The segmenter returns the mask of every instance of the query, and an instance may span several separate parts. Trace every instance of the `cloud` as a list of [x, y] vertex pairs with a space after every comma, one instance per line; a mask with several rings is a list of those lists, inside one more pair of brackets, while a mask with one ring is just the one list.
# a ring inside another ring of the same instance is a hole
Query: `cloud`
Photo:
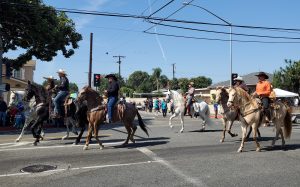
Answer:
[[[78, 17], [73, 19], [75, 23], [78, 30], [82, 29], [83, 27], [93, 21], [95, 18], [94, 16], [82, 15]], [[81, 7], [80, 9], [92, 11], [96, 11], [102, 6], [109, 1], [107, 0], [91, 0], [87, 1], [88, 5], [86, 6]]]

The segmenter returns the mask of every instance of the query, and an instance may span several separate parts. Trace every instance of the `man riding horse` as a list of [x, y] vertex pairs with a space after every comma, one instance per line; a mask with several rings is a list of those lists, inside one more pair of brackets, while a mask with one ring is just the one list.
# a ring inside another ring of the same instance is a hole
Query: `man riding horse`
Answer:
[[62, 116], [61, 105], [62, 103], [68, 95], [69, 93], [69, 81], [67, 77], [67, 75], [65, 71], [61, 69], [59, 69], [57, 73], [58, 73], [60, 79], [59, 81], [59, 85], [56, 85], [55, 88], [59, 90], [56, 96], [53, 101], [54, 103], [54, 113], [53, 118], [59, 118]]
[[194, 96], [195, 88], [193, 87], [194, 83], [195, 82], [190, 82], [188, 86], [189, 87], [188, 89], [187, 100], [186, 104], [187, 112], [188, 115], [192, 115], [190, 114], [190, 110], [192, 103], [192, 102], [194, 98]]
[[104, 91], [107, 95], [108, 99], [107, 105], [108, 111], [108, 123], [111, 123], [113, 118], [114, 107], [118, 100], [119, 90], [119, 84], [117, 78], [114, 74], [110, 74], [105, 76], [105, 78], [107, 78], [109, 82], [108, 89]]
[[234, 80], [235, 82], [234, 87], [239, 87], [246, 91], [247, 93], [249, 90], [247, 86], [244, 82], [243, 78], [240, 76], [236, 77]]
[[259, 72], [256, 76], [258, 77], [258, 82], [256, 86], [256, 90], [253, 94], [254, 97], [259, 97], [257, 98], [261, 99], [262, 104], [263, 108], [263, 112], [265, 116], [266, 116], [268, 121], [272, 120], [271, 119], [271, 114], [269, 108], [269, 97], [271, 93], [272, 89], [271, 87], [271, 83], [270, 82], [265, 79], [267, 79], [269, 78], [267, 74], [263, 72]]

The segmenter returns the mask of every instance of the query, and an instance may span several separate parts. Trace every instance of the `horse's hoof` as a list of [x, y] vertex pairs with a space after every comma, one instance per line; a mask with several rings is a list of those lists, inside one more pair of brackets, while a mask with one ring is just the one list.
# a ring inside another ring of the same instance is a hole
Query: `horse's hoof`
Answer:
[[234, 137], [238, 136], [238, 134], [233, 134], [232, 137]]
[[104, 148], [104, 146], [102, 145], [100, 145], [100, 150], [103, 150]]
[[184, 129], [180, 130], [180, 133], [183, 133], [184, 130], [182, 130]]
[[239, 148], [237, 152], [240, 153], [243, 151], [241, 148], [240, 149]]
[[205, 131], [205, 128], [203, 128], [198, 131], [203, 132]]
[[261, 152], [261, 149], [260, 148], [256, 148], [256, 152]]
[[68, 136], [64, 136], [63, 138], [62, 136], [62, 140], [64, 140], [68, 138]]
[[88, 150], [88, 146], [86, 144], [83, 148], [83, 150]]
[[15, 142], [20, 142], [20, 139], [16, 139]]
[[224, 139], [222, 139], [221, 138], [220, 143], [223, 143], [224, 141]]
[[37, 146], [37, 142], [35, 142], [31, 145], [36, 146]]

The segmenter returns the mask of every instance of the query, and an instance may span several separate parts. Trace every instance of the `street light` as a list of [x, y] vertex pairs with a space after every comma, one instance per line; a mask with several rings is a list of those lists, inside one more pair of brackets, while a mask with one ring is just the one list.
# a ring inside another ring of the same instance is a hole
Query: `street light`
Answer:
[[[212, 12], [203, 7], [193, 4], [192, 4], [188, 2], [183, 2], [183, 5], [187, 6], [188, 5], [196, 7], [201, 9], [207, 12], [220, 20], [225, 23], [229, 26], [230, 26], [230, 77], [231, 77], [232, 73], [232, 24], [229, 22], [218, 16]], [[230, 79], [230, 86], [232, 86], [232, 82], [231, 78]]]

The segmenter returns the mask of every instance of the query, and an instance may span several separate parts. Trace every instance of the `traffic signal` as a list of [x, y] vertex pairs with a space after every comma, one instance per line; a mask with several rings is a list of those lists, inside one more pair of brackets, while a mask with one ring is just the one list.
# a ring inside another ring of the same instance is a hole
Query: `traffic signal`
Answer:
[[101, 75], [99, 74], [94, 74], [94, 87], [99, 87], [100, 85]]
[[231, 82], [233, 86], [234, 84], [235, 81], [233, 80], [238, 77], [238, 74], [236, 73], [232, 73], [231, 76]]

